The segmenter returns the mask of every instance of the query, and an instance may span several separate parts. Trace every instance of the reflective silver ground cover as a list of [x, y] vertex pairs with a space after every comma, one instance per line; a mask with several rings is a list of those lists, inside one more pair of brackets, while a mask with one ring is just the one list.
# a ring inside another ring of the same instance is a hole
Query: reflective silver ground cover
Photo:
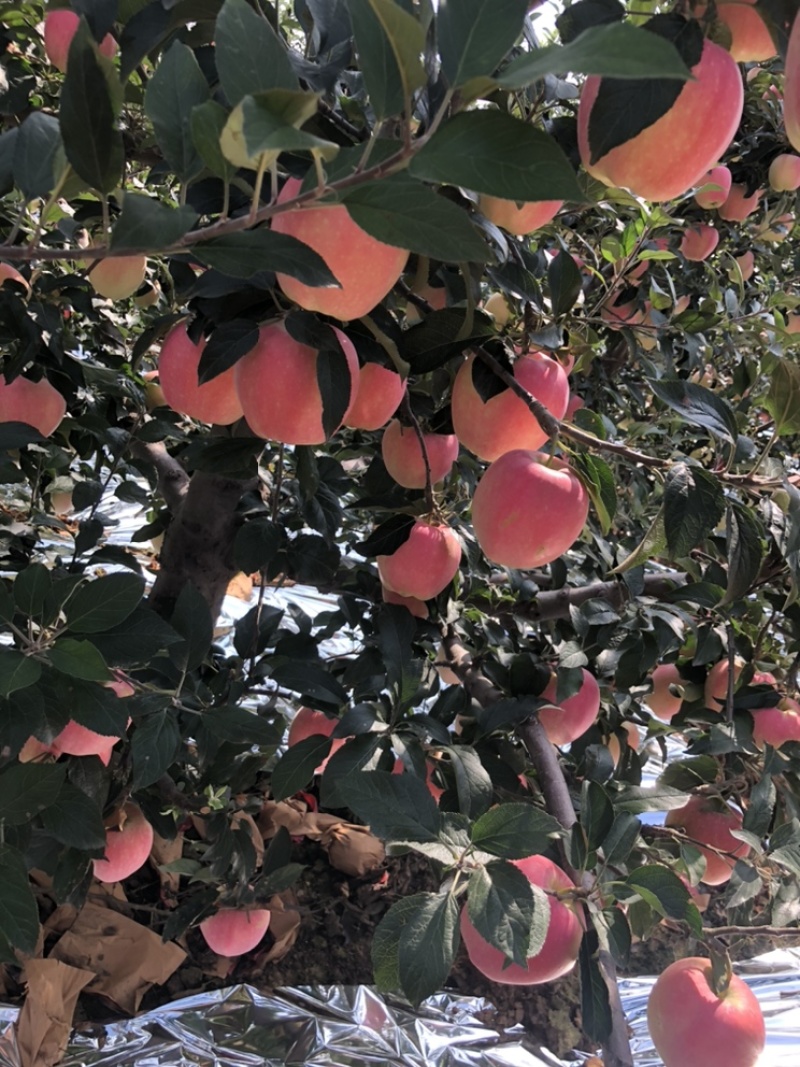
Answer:
[[[443, 993], [426, 1001], [416, 1012], [363, 986], [301, 987], [266, 996], [247, 985], [181, 999], [131, 1020], [81, 1029], [72, 1036], [63, 1067], [315, 1067], [367, 1067], [374, 1064], [404, 1067], [577, 1067], [589, 1057], [582, 1052], [564, 1061], [529, 1044], [520, 1025], [500, 1035], [486, 1024], [492, 1010], [487, 1000]], [[800, 1063], [800, 950], [776, 951], [737, 966], [738, 973], [752, 986], [767, 1019], [767, 1047], [757, 1067], [798, 1067]], [[636, 1067], [662, 1067], [646, 1032], [646, 1002], [653, 978], [636, 978], [621, 981], [622, 1000], [631, 1029]], [[12, 1028], [17, 1010], [0, 1007], [0, 1067], [20, 1067]]]

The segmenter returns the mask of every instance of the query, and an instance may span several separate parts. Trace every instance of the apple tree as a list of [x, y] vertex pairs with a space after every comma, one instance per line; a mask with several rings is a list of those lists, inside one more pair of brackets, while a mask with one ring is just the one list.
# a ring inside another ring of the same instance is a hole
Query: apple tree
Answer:
[[[800, 907], [800, 611], [800, 511], [796, 192], [800, 184], [800, 36], [792, 0], [686, 6], [577, 0], [550, 26], [522, 0], [78, 0], [53, 4], [5, 0], [2, 12], [0, 175], [0, 450], [3, 496], [0, 536], [0, 955], [13, 975], [52, 945], [40, 926], [58, 904], [80, 909], [108, 883], [149, 888], [158, 902], [150, 923], [161, 938], [235, 957], [278, 945], [277, 922], [307, 875], [297, 845], [304, 838], [352, 879], [385, 877], [394, 857], [416, 854], [431, 876], [358, 935], [371, 940], [375, 982], [417, 1003], [445, 985], [464, 944], [475, 970], [496, 983], [545, 984], [577, 969], [585, 1047], [603, 1047], [607, 1065], [632, 1063], [614, 975], [628, 967], [632, 944], [668, 924], [713, 961], [720, 996], [730, 978], [726, 947], [755, 928], [776, 938], [796, 925]], [[237, 586], [249, 604], [233, 616], [225, 594]], [[705, 920], [698, 905], [708, 890], [719, 907]]]

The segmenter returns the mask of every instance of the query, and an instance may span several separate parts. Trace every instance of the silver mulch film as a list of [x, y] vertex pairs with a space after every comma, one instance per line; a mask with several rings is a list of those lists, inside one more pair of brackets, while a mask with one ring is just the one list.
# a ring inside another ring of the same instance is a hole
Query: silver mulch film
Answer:
[[[520, 1025], [500, 1034], [487, 1024], [492, 1008], [486, 1000], [444, 993], [428, 999], [417, 1012], [381, 996], [369, 987], [317, 986], [282, 990], [268, 997], [248, 985], [185, 998], [132, 1019], [103, 1026], [80, 1027], [69, 1044], [63, 1067], [285, 1067], [354, 1067], [379, 1063], [392, 1067], [579, 1067], [589, 1055], [578, 1053], [564, 1061], [529, 1044]], [[757, 1067], [797, 1067], [800, 1062], [800, 950], [778, 950], [737, 966], [738, 973], [749, 983], [761, 1003], [767, 1026], [767, 1047]], [[623, 1004], [630, 1025], [636, 1067], [662, 1067], [648, 1038], [645, 1007], [653, 978], [635, 978], [620, 982]], [[0, 1067], [19, 1067], [13, 1029], [16, 1010], [0, 1007]]]

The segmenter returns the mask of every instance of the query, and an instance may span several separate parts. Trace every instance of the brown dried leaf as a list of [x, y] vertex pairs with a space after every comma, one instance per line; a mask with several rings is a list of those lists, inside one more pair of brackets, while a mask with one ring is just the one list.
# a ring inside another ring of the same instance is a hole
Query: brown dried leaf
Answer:
[[261, 959], [262, 963], [272, 962], [281, 959], [288, 953], [295, 943], [299, 934], [301, 923], [300, 915], [297, 904], [297, 898], [292, 890], [287, 890], [272, 897], [268, 905], [271, 913], [269, 930], [274, 939], [274, 944]]
[[16, 1025], [21, 1067], [51, 1067], [62, 1060], [71, 1030], [74, 1011], [79, 994], [94, 978], [92, 971], [80, 969], [54, 959], [31, 959], [26, 962], [22, 976], [27, 984], [27, 996]]
[[338, 827], [333, 828], [320, 840], [328, 853], [329, 861], [334, 868], [352, 876], [362, 876], [380, 867], [385, 860], [385, 850], [381, 841], [362, 826], [341, 823]]
[[162, 886], [162, 890], [173, 896], [178, 893], [180, 877], [177, 873], [162, 870], [158, 868], [172, 863], [180, 859], [183, 853], [184, 835], [180, 831], [173, 840], [169, 840], [155, 833], [150, 858], [150, 862], [156, 869]]
[[243, 811], [235, 811], [231, 818], [231, 829], [245, 828], [249, 830], [252, 841], [256, 854], [256, 866], [260, 867], [263, 859], [264, 849], [264, 840], [260, 830], [255, 820], [250, 814]]

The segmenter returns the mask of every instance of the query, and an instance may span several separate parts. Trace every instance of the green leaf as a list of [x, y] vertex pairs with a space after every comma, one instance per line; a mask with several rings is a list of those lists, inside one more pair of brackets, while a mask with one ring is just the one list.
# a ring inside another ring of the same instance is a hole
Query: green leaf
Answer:
[[627, 13], [620, 0], [578, 0], [561, 12], [556, 19], [556, 24], [562, 44], [568, 44], [575, 40], [585, 29], [613, 22], [621, 22]]
[[45, 602], [51, 588], [52, 582], [49, 569], [40, 563], [34, 563], [18, 573], [14, 581], [13, 588], [14, 599], [18, 609], [22, 614], [34, 617], [40, 616], [44, 608]]
[[104, 848], [106, 841], [106, 832], [98, 805], [80, 789], [68, 782], [64, 782], [55, 801], [42, 812], [42, 820], [45, 830], [60, 843], [69, 847], [84, 850], [95, 850]]
[[412, 774], [394, 775], [384, 771], [370, 771], [359, 773], [337, 783], [339, 794], [356, 816], [369, 825], [373, 833], [384, 841], [402, 841], [429, 842], [438, 840], [440, 820], [439, 810], [424, 782]]
[[25, 656], [17, 650], [2, 646], [0, 650], [0, 696], [7, 697], [12, 693], [35, 684], [41, 676], [41, 665], [39, 661]]
[[655, 395], [683, 418], [686, 422], [703, 427], [715, 435], [734, 444], [738, 439], [738, 427], [735, 414], [729, 403], [710, 390], [698, 384], [680, 379], [671, 379], [649, 380], [650, 386]]
[[142, 723], [138, 724], [133, 736], [131, 746], [131, 754], [133, 765], [133, 790], [143, 789], [158, 781], [166, 772], [174, 761], [181, 742], [176, 709], [168, 708], [149, 716]]
[[195, 257], [205, 264], [235, 278], [250, 278], [263, 271], [273, 271], [287, 274], [310, 286], [338, 287], [338, 281], [319, 254], [292, 236], [274, 232], [264, 226], [244, 232], [230, 234], [197, 243], [192, 250]]
[[281, 529], [268, 519], [259, 518], [243, 524], [237, 531], [234, 543], [234, 560], [237, 568], [247, 574], [252, 574], [268, 566], [280, 548], [281, 540]]
[[244, 0], [225, 0], [216, 22], [214, 38], [216, 64], [222, 88], [232, 108], [246, 96], [261, 91], [278, 88], [298, 90], [298, 81], [290, 63], [286, 46], [276, 35], [264, 14], [256, 11]]
[[472, 827], [471, 839], [476, 848], [505, 859], [520, 859], [544, 852], [555, 838], [563, 835], [563, 828], [556, 819], [530, 804], [522, 803], [506, 803], [495, 806], [475, 821]]
[[573, 457], [573, 467], [580, 477], [589, 495], [604, 534], [609, 532], [616, 512], [617, 490], [615, 479], [611, 469], [603, 459], [586, 451]]
[[452, 968], [460, 942], [458, 903], [452, 894], [418, 893], [408, 899], [414, 905], [406, 914], [398, 945], [398, 972], [400, 987], [410, 1002], [416, 1006], [442, 988]]
[[9, 826], [25, 825], [33, 820], [41, 812], [55, 802], [62, 788], [66, 772], [65, 766], [53, 764], [15, 763], [5, 768], [0, 775], [0, 823]]
[[50, 662], [56, 670], [71, 677], [87, 681], [107, 681], [113, 677], [100, 653], [93, 643], [87, 640], [79, 640], [68, 637], [60, 637], [48, 650], [47, 655]]
[[337, 709], [348, 701], [348, 695], [341, 683], [320, 664], [291, 660], [281, 664], [272, 671], [271, 678], [275, 684], [316, 702], [335, 706]]
[[550, 908], [543, 890], [533, 886], [524, 873], [510, 863], [498, 860], [476, 869], [470, 877], [468, 892], [468, 916], [477, 932], [490, 944], [499, 949], [507, 959], [521, 967], [526, 967], [528, 959], [540, 951], [544, 943], [550, 919]]
[[107, 663], [123, 668], [140, 664], [148, 661], [182, 639], [163, 619], [153, 611], [140, 605], [120, 624], [103, 633], [94, 634], [93, 641]]
[[121, 573], [114, 573], [86, 582], [78, 588], [67, 603], [65, 611], [68, 628], [79, 633], [96, 633], [105, 631], [122, 623], [141, 603], [144, 592], [144, 580], [137, 575]]
[[770, 387], [764, 405], [775, 421], [775, 431], [778, 435], [800, 433], [800, 368], [794, 361], [775, 358], [770, 373]]
[[61, 143], [61, 135], [58, 120], [53, 116], [37, 110], [25, 118], [18, 130], [13, 159], [14, 182], [22, 191], [26, 199], [46, 198], [54, 187], [56, 180], [56, 169]]
[[229, 182], [237, 168], [228, 161], [220, 147], [220, 137], [228, 119], [228, 114], [221, 104], [213, 100], [207, 100], [206, 102], [193, 108], [190, 117], [190, 127], [193, 144], [205, 165], [214, 175]]
[[233, 744], [257, 745], [263, 749], [277, 749], [282, 740], [284, 731], [283, 727], [246, 708], [233, 706], [210, 708], [204, 714], [201, 721], [204, 728], [216, 738]]
[[338, 792], [338, 784], [352, 775], [360, 774], [365, 770], [375, 766], [382, 743], [382, 735], [378, 733], [367, 733], [351, 738], [331, 756], [322, 775], [320, 786], [320, 803], [327, 810], [344, 807], [346, 803]]
[[372, 107], [379, 121], [399, 114], [415, 90], [425, 84], [425, 74], [421, 58], [425, 48], [424, 32], [420, 23], [393, 0], [347, 0], [362, 72]]
[[581, 794], [580, 824], [585, 831], [587, 847], [593, 851], [600, 847], [612, 827], [614, 818], [614, 808], [610, 797], [599, 783], [585, 780]]
[[634, 869], [626, 880], [626, 884], [633, 889], [661, 916], [679, 919], [686, 919], [688, 914], [688, 906], [691, 902], [691, 896], [688, 889], [674, 871], [663, 865], [652, 864]]
[[734, 501], [729, 504], [726, 517], [726, 531], [728, 551], [728, 580], [723, 604], [733, 603], [747, 594], [759, 574], [764, 553], [764, 547], [762, 543], [763, 531], [757, 518], [750, 509]]
[[385, 179], [356, 186], [344, 194], [342, 199], [352, 219], [370, 235], [385, 244], [408, 249], [412, 252], [446, 262], [474, 261], [482, 263], [491, 257], [490, 250], [473, 226], [466, 211], [406, 174], [398, 174]]
[[474, 748], [465, 744], [446, 748], [455, 778], [460, 812], [471, 819], [477, 818], [486, 812], [492, 802], [494, 791], [491, 779]]
[[14, 947], [27, 954], [35, 954], [39, 935], [39, 918], [38, 905], [30, 885], [26, 863], [22, 854], [8, 845], [0, 844], [0, 940], [5, 939]]
[[653, 811], [667, 811], [684, 806], [686, 802], [686, 794], [681, 790], [664, 785], [658, 785], [653, 787], [630, 786], [620, 791], [614, 798], [614, 806], [617, 811], [627, 811], [636, 814]]
[[259, 329], [257, 324], [248, 319], [233, 319], [218, 326], [209, 337], [201, 355], [198, 370], [198, 381], [202, 385], [228, 370], [241, 358], [254, 348], [259, 339]]
[[690, 70], [673, 44], [651, 32], [625, 23], [616, 22], [587, 29], [569, 44], [538, 49], [514, 59], [495, 81], [504, 88], [511, 89], [527, 88], [532, 82], [550, 74], [563, 74], [569, 72], [591, 75], [599, 75], [621, 80], [640, 79], [668, 79], [667, 85], [674, 83], [674, 95], [679, 94], [683, 83], [691, 77]]
[[179, 241], [196, 224], [198, 217], [196, 212], [188, 206], [172, 207], [154, 198], [139, 194], [127, 192], [124, 197], [122, 213], [114, 226], [110, 242], [111, 250], [116, 253], [147, 252], [167, 248]]
[[372, 940], [371, 951], [374, 979], [379, 991], [396, 993], [401, 991], [401, 982], [399, 970], [399, 947], [406, 925], [417, 912], [417, 903], [415, 897], [408, 896], [396, 901], [385, 914], [374, 933]]
[[213, 637], [213, 622], [207, 602], [191, 582], [187, 582], [179, 594], [170, 622], [175, 631], [183, 637], [183, 643], [170, 647], [170, 659], [183, 670], [188, 671], [196, 670], [203, 662], [209, 650]]
[[629, 812], [620, 812], [615, 815], [613, 823], [601, 844], [606, 864], [613, 865], [620, 865], [625, 863], [639, 836], [642, 821]]
[[685, 556], [712, 532], [724, 514], [725, 500], [722, 487], [718, 479], [701, 468], [684, 463], [677, 463], [668, 472], [664, 490], [664, 515], [665, 529], [669, 551], [673, 559]]
[[332, 742], [330, 738], [322, 735], [312, 735], [291, 746], [280, 758], [273, 769], [270, 780], [270, 791], [274, 801], [280, 801], [307, 787], [321, 764], [329, 754]]
[[322, 425], [326, 438], [331, 437], [342, 424], [343, 419], [349, 408], [353, 382], [348, 361], [340, 345], [334, 347], [323, 349], [318, 352], [316, 363], [316, 373], [317, 383], [322, 401]]
[[620, 563], [609, 573], [614, 575], [620, 574], [639, 566], [643, 566], [656, 556], [660, 555], [665, 549], [667, 544], [664, 520], [664, 509], [662, 505], [638, 546]]
[[242, 103], [242, 129], [248, 157], [266, 157], [267, 164], [273, 162], [282, 151], [314, 151], [327, 161], [338, 155], [339, 145], [298, 129], [318, 111], [319, 94], [296, 90], [274, 89], [245, 97]]
[[70, 679], [68, 683], [63, 679], [58, 679], [58, 684], [64, 683], [65, 704], [70, 710], [70, 715], [76, 722], [105, 736], [112, 736], [122, 738], [126, 736], [129, 711], [126, 699], [118, 697], [112, 688], [77, 679]]
[[482, 193], [516, 201], [565, 200], [584, 202], [585, 198], [578, 184], [572, 167], [561, 149], [549, 135], [508, 114], [494, 110], [477, 110], [458, 114], [444, 124], [410, 162], [409, 173], [420, 180], [457, 185]]
[[101, 57], [86, 23], [83, 18], [70, 46], [67, 72], [61, 90], [59, 119], [66, 157], [77, 174], [93, 188], [102, 193], [109, 193], [119, 185], [123, 175], [124, 153], [122, 134], [116, 124], [116, 102], [112, 95], [122, 93], [113, 66]]
[[445, 308], [427, 315], [423, 322], [402, 332], [399, 348], [401, 355], [409, 364], [413, 373], [424, 374], [443, 366], [454, 356], [460, 354], [472, 344], [494, 336], [495, 332], [487, 317], [477, 312], [469, 322], [466, 308]]
[[597, 954], [599, 948], [597, 935], [594, 929], [589, 929], [582, 939], [579, 956], [581, 1000], [581, 1018], [583, 1031], [591, 1041], [600, 1044], [604, 1043], [611, 1033], [613, 1022], [609, 999], [609, 990], [599, 966]]
[[180, 181], [186, 183], [197, 177], [203, 169], [203, 161], [194, 144], [191, 132], [191, 114], [194, 107], [204, 104], [209, 99], [210, 90], [192, 50], [176, 39], [162, 57], [148, 83], [144, 101], [145, 113], [152, 123], [158, 144], [169, 167]]
[[122, 16], [120, 20], [124, 25], [120, 39], [120, 72], [123, 80], [127, 80], [142, 60], [164, 40], [170, 30], [171, 20], [171, 12], [159, 2], [147, 2], [135, 0], [136, 5], [139, 9], [129, 18]]
[[553, 258], [549, 264], [547, 273], [553, 314], [558, 317], [566, 314], [571, 310], [580, 294], [582, 286], [582, 275], [573, 257], [566, 251], [560, 250]]
[[471, 79], [491, 75], [521, 34], [528, 4], [526, 0], [450, 0], [439, 6], [437, 21], [437, 35], [443, 75], [452, 89], [461, 86]]
[[412, 643], [416, 630], [415, 620], [407, 610], [399, 606], [387, 604], [382, 607], [377, 615], [378, 645], [386, 672], [387, 686], [392, 694], [395, 705], [401, 707], [411, 702], [419, 687], [419, 678], [416, 670]]

